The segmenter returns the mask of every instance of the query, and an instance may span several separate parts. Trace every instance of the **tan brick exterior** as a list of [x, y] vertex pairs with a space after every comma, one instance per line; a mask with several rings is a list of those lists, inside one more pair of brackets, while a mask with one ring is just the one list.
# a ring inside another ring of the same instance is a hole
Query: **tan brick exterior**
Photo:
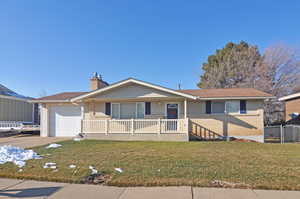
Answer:
[[294, 112], [296, 112], [300, 113], [300, 98], [296, 99], [293, 99], [289, 101], [286, 101], [286, 113], [285, 111], [286, 117], [286, 121], [290, 120], [291, 119], [292, 119], [290, 115]]
[[[121, 103], [151, 102], [151, 115], [146, 115], [144, 119], [153, 119], [166, 118], [166, 104], [171, 103], [178, 103], [179, 107], [178, 114], [178, 118], [181, 119], [185, 117], [185, 114], [190, 120], [190, 124], [189, 128], [190, 132], [195, 133], [201, 129], [205, 129], [208, 131], [224, 136], [259, 136], [263, 135], [264, 128], [263, 123], [263, 99], [247, 99], [247, 114], [240, 114], [239, 112], [230, 114], [206, 114], [206, 101], [202, 100], [193, 100], [178, 96], [151, 88], [147, 88], [139, 85], [127, 85], [126, 87], [118, 88], [105, 92], [82, 101], [78, 106], [83, 106], [83, 119], [85, 120], [110, 119], [110, 116], [105, 114], [105, 102]], [[42, 116], [41, 121], [44, 125], [42, 123], [42, 129], [41, 136], [48, 136], [49, 126], [49, 116], [48, 110], [50, 106], [57, 103], [46, 103], [42, 109]], [[185, 110], [185, 99], [186, 101], [186, 110]], [[147, 136], [142, 136], [141, 139]], [[73, 103], [67, 102], [71, 105]]]

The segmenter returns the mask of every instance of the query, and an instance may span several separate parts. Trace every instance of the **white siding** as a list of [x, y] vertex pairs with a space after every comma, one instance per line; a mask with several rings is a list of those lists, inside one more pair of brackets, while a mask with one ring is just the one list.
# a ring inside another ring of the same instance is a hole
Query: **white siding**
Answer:
[[43, 137], [47, 137], [49, 133], [49, 117], [48, 106], [47, 108], [46, 104], [41, 104], [40, 107], [40, 136]]
[[120, 87], [112, 90], [110, 90], [104, 93], [99, 94], [96, 98], [115, 98], [119, 99], [137, 98], [147, 98], [151, 97], [155, 98], [160, 97], [178, 97], [178, 96], [165, 92], [154, 89], [139, 85], [135, 84], [131, 85], [127, 85], [129, 86]]
[[0, 121], [21, 121], [32, 122], [33, 120], [33, 104], [23, 101], [19, 100], [3, 98], [0, 97]]

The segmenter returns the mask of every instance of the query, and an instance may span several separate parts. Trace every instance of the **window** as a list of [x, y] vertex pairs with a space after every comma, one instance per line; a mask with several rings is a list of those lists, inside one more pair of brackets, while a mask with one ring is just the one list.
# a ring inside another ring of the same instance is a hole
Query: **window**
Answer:
[[140, 119], [144, 118], [145, 112], [145, 103], [141, 102], [137, 102], [139, 103], [136, 103], [136, 118]]
[[240, 101], [238, 100], [233, 100], [231, 101], [226, 101], [226, 113], [239, 113], [240, 111]]
[[247, 105], [245, 104], [247, 104], [246, 101], [247, 100], [240, 100], [240, 113], [242, 114], [246, 114], [247, 112]]
[[136, 104], [134, 103], [121, 103], [120, 106], [120, 119], [132, 119], [136, 117]]
[[151, 102], [145, 102], [145, 115], [151, 115]]
[[111, 115], [111, 103], [105, 103], [105, 114], [107, 115]]
[[[207, 101], [206, 104], [206, 113], [208, 114], [210, 113], [209, 111], [211, 110], [211, 113], [216, 113], [220, 114], [221, 113], [238, 113], [245, 114], [246, 112], [246, 101], [244, 100], [230, 100], [228, 101], [211, 101], [213, 102]], [[211, 107], [208, 106], [211, 105]]]
[[119, 119], [120, 117], [120, 104], [118, 103], [112, 103], [111, 106], [111, 115], [113, 119]]
[[212, 113], [225, 113], [225, 101], [212, 101]]
[[206, 114], [211, 114], [211, 101], [206, 101]]

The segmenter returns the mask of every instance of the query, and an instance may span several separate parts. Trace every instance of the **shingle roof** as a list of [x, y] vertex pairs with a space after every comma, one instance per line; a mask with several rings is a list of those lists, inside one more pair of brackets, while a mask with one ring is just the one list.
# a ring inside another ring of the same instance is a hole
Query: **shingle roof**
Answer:
[[[183, 93], [188, 94], [202, 98], [214, 98], [241, 97], [272, 97], [272, 95], [256, 89], [250, 88], [225, 88], [221, 89], [196, 89], [180, 90], [176, 90]], [[68, 100], [75, 97], [88, 93], [89, 92], [62, 92], [64, 93], [60, 93], [53, 95], [44, 97], [36, 99], [34, 99], [38, 101], [41, 100]]]
[[36, 99], [34, 99], [38, 101], [39, 100], [66, 100], [70, 99], [74, 97], [76, 97], [83, 94], [88, 93], [86, 92], [62, 92], [64, 93], [60, 93], [53, 95], [44, 97]]
[[12, 97], [23, 99], [32, 99], [34, 98], [27, 97], [19, 94], [11, 90], [4, 86], [5, 85], [0, 84], [0, 95], [2, 95]]
[[180, 92], [204, 98], [220, 98], [225, 97], [223, 98], [232, 97], [272, 97], [272, 95], [262, 91], [252, 88], [222, 88], [218, 89], [197, 89], [181, 90], [177, 90]]

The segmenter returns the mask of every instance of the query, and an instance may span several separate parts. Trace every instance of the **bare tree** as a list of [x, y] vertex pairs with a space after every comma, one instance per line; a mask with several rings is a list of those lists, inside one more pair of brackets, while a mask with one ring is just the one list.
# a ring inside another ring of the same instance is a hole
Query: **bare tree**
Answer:
[[[300, 51], [287, 45], [282, 44], [278, 44], [267, 48], [262, 58], [261, 62], [256, 69], [255, 87], [262, 90], [272, 94], [278, 98], [292, 93], [300, 84]], [[280, 102], [275, 99], [265, 102], [265, 122], [270, 123], [278, 122], [284, 120], [284, 105]]]
[[296, 49], [289, 46], [282, 44], [278, 44], [280, 45], [275, 45], [268, 48], [265, 52], [262, 65], [266, 66], [268, 71], [268, 77], [272, 82], [269, 89], [272, 94], [278, 97], [289, 94], [293, 91], [293, 89], [299, 85], [300, 81], [299, 76], [300, 78], [300, 51]]
[[45, 89], [43, 89], [38, 93], [38, 97], [42, 98], [43, 97], [47, 96], [47, 93]]

